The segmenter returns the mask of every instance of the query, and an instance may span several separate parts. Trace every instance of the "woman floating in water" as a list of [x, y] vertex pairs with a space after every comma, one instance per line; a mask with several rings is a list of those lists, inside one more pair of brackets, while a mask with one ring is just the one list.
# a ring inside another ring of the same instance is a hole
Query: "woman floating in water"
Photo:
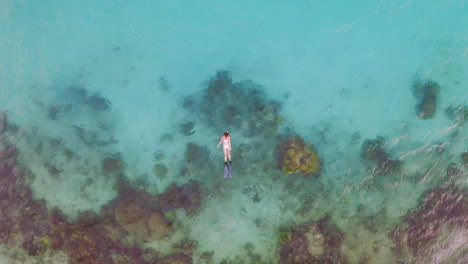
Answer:
[[227, 164], [227, 159], [229, 159], [229, 162], [232, 163], [231, 158], [231, 139], [228, 133], [228, 131], [225, 131], [219, 142], [217, 146], [218, 149], [220, 145], [222, 142], [223, 146], [224, 156], [225, 164]]

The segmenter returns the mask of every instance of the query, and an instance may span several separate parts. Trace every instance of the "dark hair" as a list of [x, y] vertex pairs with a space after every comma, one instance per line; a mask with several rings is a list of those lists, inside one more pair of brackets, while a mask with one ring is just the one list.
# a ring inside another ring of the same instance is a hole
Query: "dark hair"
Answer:
[[227, 137], [229, 135], [227, 131], [226, 130], [223, 134], [225, 134], [223, 135]]

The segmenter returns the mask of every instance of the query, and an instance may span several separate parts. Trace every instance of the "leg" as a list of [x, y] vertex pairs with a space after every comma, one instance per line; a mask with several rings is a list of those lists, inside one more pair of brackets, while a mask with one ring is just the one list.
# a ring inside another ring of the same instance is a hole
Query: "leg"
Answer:
[[223, 147], [224, 155], [224, 159], [226, 163], [227, 161], [228, 153], [228, 149], [224, 148]]
[[228, 149], [228, 157], [229, 161], [233, 161], [231, 159], [231, 149]]

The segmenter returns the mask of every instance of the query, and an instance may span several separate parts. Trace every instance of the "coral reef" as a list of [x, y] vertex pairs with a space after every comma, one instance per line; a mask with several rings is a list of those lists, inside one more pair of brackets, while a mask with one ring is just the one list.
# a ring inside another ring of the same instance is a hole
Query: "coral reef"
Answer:
[[84, 104], [86, 99], [88, 95], [88, 90], [85, 88], [79, 85], [73, 85], [66, 87], [64, 90], [64, 98], [69, 98], [73, 101], [78, 103], [79, 104]]
[[124, 164], [121, 153], [117, 153], [104, 158], [104, 159], [102, 163], [102, 172], [107, 173], [117, 173], [122, 172], [124, 168]]
[[162, 161], [165, 157], [166, 156], [162, 150], [157, 150], [153, 155], [154, 161], [158, 162]]
[[172, 248], [176, 249], [177, 250], [182, 253], [188, 254], [192, 254], [198, 247], [198, 242], [194, 240], [186, 239], [182, 239], [176, 243], [172, 244]]
[[447, 174], [450, 178], [457, 178], [462, 175], [460, 168], [459, 170], [456, 164], [452, 162], [453, 163], [450, 163], [446, 170]]
[[161, 264], [192, 264], [193, 262], [191, 257], [182, 253], [178, 253], [173, 255], [172, 255], [164, 257], [164, 258], [159, 259], [154, 263]]
[[[3, 134], [5, 128], [0, 135], [0, 187], [0, 210], [2, 217], [0, 228], [0, 242], [12, 245], [20, 245], [31, 255], [35, 255], [39, 254], [45, 250], [44, 245], [40, 238], [44, 236], [47, 229], [46, 212], [44, 202], [33, 201], [33, 196], [30, 190], [27, 186], [26, 171], [19, 169], [17, 165], [17, 151], [15, 146], [8, 143]], [[5, 115], [1, 127], [7, 127], [9, 124]]]
[[84, 143], [88, 146], [92, 147], [95, 146], [104, 146], [113, 144], [117, 142], [112, 136], [108, 139], [106, 139], [98, 138], [98, 133], [94, 131], [84, 129], [84, 128], [77, 126], [73, 125], [74, 131], [77, 137]]
[[139, 241], [147, 241], [160, 239], [169, 234], [172, 224], [160, 210], [156, 206], [156, 201], [157, 197], [134, 189], [130, 187], [126, 186], [120, 190], [119, 195], [112, 204], [111, 209], [113, 209], [115, 221], [118, 225], [129, 233], [135, 239]]
[[115, 219], [118, 224], [124, 229], [131, 234], [133, 234], [142, 239], [146, 239], [149, 234], [149, 231], [147, 227], [147, 212], [149, 209], [147, 205], [143, 199], [136, 197], [130, 197], [130, 198], [119, 201], [115, 209]]
[[111, 107], [111, 102], [107, 99], [103, 97], [98, 94], [92, 94], [94, 95], [87, 96], [84, 102], [84, 104], [88, 106], [95, 111], [100, 112], [109, 111]]
[[109, 111], [111, 107], [111, 103], [108, 99], [103, 97], [99, 93], [90, 94], [87, 89], [79, 85], [74, 85], [64, 88], [64, 94], [65, 98], [68, 98], [75, 103], [87, 106], [93, 110], [97, 112], [102, 112]]
[[297, 136], [291, 136], [285, 140], [281, 138], [279, 139], [277, 144], [276, 155], [279, 169], [288, 174], [313, 175], [319, 171], [320, 167], [320, 161], [319, 156], [316, 150], [312, 145], [305, 142], [301, 137]]
[[288, 231], [283, 231], [281, 232], [280, 232], [277, 239], [279, 244], [284, 244], [289, 243], [292, 239], [292, 232]]
[[81, 227], [76, 226], [76, 227], [68, 223], [63, 215], [59, 211], [55, 211], [49, 218], [51, 230], [48, 234], [50, 238], [52, 249], [64, 249], [73, 263], [79, 263], [83, 262], [90, 263], [111, 263], [113, 262], [110, 254], [112, 250], [113, 241], [102, 233], [101, 229], [96, 226], [96, 222], [92, 220], [88, 221], [82, 220], [83, 223]]
[[158, 197], [157, 203], [159, 208], [164, 212], [176, 209], [183, 208], [188, 215], [192, 215], [200, 208], [201, 204], [201, 200], [200, 185], [198, 182], [191, 180], [190, 182], [182, 186], [178, 186], [175, 184], [170, 185], [165, 192]]
[[[138, 242], [158, 240], [170, 234], [172, 230], [172, 224], [157, 206], [158, 197], [137, 190], [131, 187], [118, 175], [119, 180], [115, 187], [119, 192], [118, 197], [104, 206], [99, 214], [89, 211], [80, 213], [75, 221], [69, 221], [63, 213], [57, 209], [49, 213], [44, 201], [35, 201], [29, 186], [29, 171], [22, 165], [17, 163], [17, 152], [16, 147], [8, 142], [5, 136], [8, 127], [13, 127], [8, 123], [7, 116], [0, 116], [0, 187], [0, 210], [2, 217], [0, 224], [0, 242], [11, 248], [22, 248], [30, 255], [45, 259], [52, 254], [59, 253], [72, 264], [79, 263], [107, 263], [112, 264], [135, 263], [140, 264], [163, 263], [181, 263], [185, 264], [192, 263], [191, 256], [179, 253], [162, 258], [158, 257], [159, 253], [153, 250], [140, 248]], [[180, 203], [177, 205], [193, 213], [200, 205], [199, 187], [197, 183], [177, 187], [178, 193], [167, 196], [174, 198]], [[189, 245], [194, 243], [185, 243], [180, 250], [190, 249]], [[114, 171], [115, 166], [111, 165], [109, 171]], [[116, 161], [108, 161], [112, 164]]]
[[58, 105], [52, 106], [48, 108], [48, 117], [52, 120], [56, 120], [65, 114], [71, 111], [72, 107], [72, 104], [64, 104], [62, 105]]
[[205, 262], [210, 263], [211, 263], [214, 255], [214, 251], [207, 251], [203, 252], [200, 256], [200, 259]]
[[170, 89], [170, 84], [168, 80], [163, 76], [161, 76], [158, 80], [159, 89], [162, 90], [166, 91]]
[[413, 90], [413, 94], [419, 101], [416, 107], [417, 115], [419, 118], [426, 119], [430, 119], [434, 117], [437, 109], [438, 94], [440, 89], [440, 85], [436, 82], [431, 80], [421, 81], [423, 80], [417, 80], [412, 84]]
[[417, 209], [411, 212], [406, 215], [404, 224], [396, 228], [391, 235], [394, 241], [395, 251], [399, 254], [403, 254], [405, 246], [409, 248], [415, 263], [423, 263], [417, 260], [431, 254], [432, 245], [442, 233], [452, 230], [451, 232], [468, 232], [468, 198], [466, 195], [466, 191], [455, 187], [449, 187], [447, 188], [439, 188], [428, 191], [425, 195]]
[[0, 226], [0, 241], [10, 246], [21, 247], [31, 255], [40, 255], [52, 250], [65, 251], [71, 263], [145, 263], [142, 258], [143, 251], [138, 248], [129, 248], [115, 242], [105, 234], [105, 229], [100, 227], [101, 218], [91, 213], [83, 213], [75, 223], [70, 223], [60, 211], [55, 211], [49, 215], [43, 201], [35, 201], [28, 186], [28, 171], [17, 164], [16, 155], [16, 148], [12, 145], [7, 143], [4, 137], [0, 134], [0, 152], [1, 156], [0, 163], [0, 184], [5, 187], [0, 188], [0, 210], [2, 214], [2, 220]]
[[347, 263], [347, 260], [341, 252], [341, 247], [343, 243], [344, 236], [343, 232], [339, 230], [337, 226], [331, 222], [331, 219], [328, 215], [316, 222], [295, 227], [291, 238], [288, 242], [281, 245], [280, 252], [280, 259], [278, 263], [283, 264], [310, 263]]
[[185, 98], [182, 104], [185, 108], [193, 113], [198, 112], [203, 122], [211, 127], [215, 124], [220, 124], [215, 130], [231, 129], [235, 130], [238, 134], [248, 137], [253, 137], [261, 135], [271, 136], [276, 133], [280, 119], [278, 114], [281, 108], [281, 104], [278, 101], [268, 100], [261, 86], [257, 85], [250, 81], [233, 82], [230, 71], [219, 70], [207, 83], [207, 87], [202, 94], [192, 96]]
[[468, 152], [464, 152], [460, 155], [462, 162], [463, 166], [468, 167]]
[[0, 133], [3, 133], [6, 129], [8, 125], [8, 117], [7, 112], [2, 112], [4, 111], [0, 112]]
[[156, 176], [161, 178], [165, 178], [167, 176], [168, 170], [167, 166], [161, 163], [158, 163], [154, 165], [153, 171]]
[[180, 125], [180, 130], [179, 130], [181, 134], [188, 136], [189, 135], [191, 135], [195, 132], [193, 131], [192, 131], [195, 125], [193, 122], [187, 122]]
[[464, 125], [466, 121], [468, 121], [468, 106], [458, 105], [456, 106], [450, 106], [446, 108], [445, 113], [449, 119], [462, 126]]
[[155, 240], [159, 240], [169, 235], [172, 230], [172, 224], [169, 220], [162, 212], [158, 211], [154, 211], [150, 213], [147, 219], [147, 223], [149, 231], [149, 240], [153, 241]]
[[186, 147], [185, 156], [185, 160], [189, 163], [190, 163], [202, 166], [204, 164], [208, 162], [209, 158], [209, 151], [207, 147], [198, 145], [199, 144], [189, 142]]
[[366, 139], [363, 143], [361, 149], [361, 157], [365, 160], [373, 162], [375, 166], [373, 170], [374, 175], [385, 175], [397, 173], [401, 172], [402, 168], [402, 163], [400, 160], [396, 160], [392, 159], [390, 155], [386, 151], [383, 146], [386, 138], [379, 136], [374, 139]]

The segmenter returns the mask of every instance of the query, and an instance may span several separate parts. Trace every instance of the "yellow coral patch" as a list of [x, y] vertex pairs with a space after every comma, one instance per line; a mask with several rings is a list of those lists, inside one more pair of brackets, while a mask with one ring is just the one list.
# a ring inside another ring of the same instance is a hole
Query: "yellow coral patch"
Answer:
[[305, 175], [314, 173], [319, 170], [320, 162], [319, 156], [311, 145], [305, 143], [303, 139], [299, 137], [291, 137], [281, 148], [285, 150], [283, 154], [281, 161], [281, 165], [282, 171], [288, 174], [296, 173], [298, 174]]
[[51, 244], [50, 237], [46, 235], [42, 238], [42, 240], [43, 244], [47, 247], [49, 247]]
[[278, 236], [278, 241], [280, 244], [284, 244], [289, 243], [292, 239], [292, 234], [291, 232], [287, 232], [283, 231], [284, 232], [280, 232], [280, 234]]

